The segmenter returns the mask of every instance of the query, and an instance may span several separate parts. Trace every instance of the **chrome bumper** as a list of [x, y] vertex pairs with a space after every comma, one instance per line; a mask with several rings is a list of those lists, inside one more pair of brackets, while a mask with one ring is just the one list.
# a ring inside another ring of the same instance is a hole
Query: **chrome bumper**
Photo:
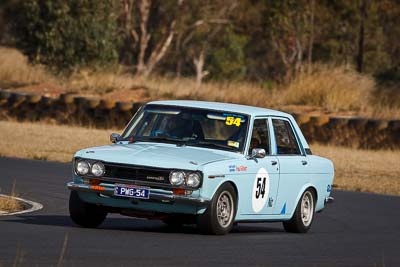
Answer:
[[[140, 199], [128, 198], [132, 200], [151, 201], [155, 201], [168, 204], [179, 203], [183, 203], [190, 204], [198, 206], [207, 206], [210, 200], [202, 198], [196, 198], [185, 195], [176, 195], [169, 193], [156, 192], [150, 189], [149, 200], [144, 200]], [[85, 184], [71, 182], [67, 183], [67, 188], [70, 190], [89, 192], [94, 192], [106, 197], [114, 197], [114, 186], [106, 186], [104, 185], [96, 186]]]

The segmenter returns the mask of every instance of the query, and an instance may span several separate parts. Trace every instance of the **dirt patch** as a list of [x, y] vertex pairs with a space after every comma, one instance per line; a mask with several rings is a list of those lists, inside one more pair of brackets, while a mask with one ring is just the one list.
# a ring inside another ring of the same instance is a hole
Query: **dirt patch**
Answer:
[[102, 99], [112, 100], [116, 101], [135, 102], [147, 102], [151, 100], [150, 95], [147, 89], [143, 88], [136, 88], [138, 89], [123, 90], [119, 90], [108, 93], [102, 95]]
[[141, 103], [150, 101], [151, 99], [149, 92], [147, 88], [139, 88], [129, 89], [113, 90], [109, 92], [99, 95], [100, 94], [94, 94], [91, 92], [77, 94], [73, 92], [69, 92], [64, 88], [62, 86], [50, 83], [42, 83], [40, 84], [20, 87], [10, 90], [23, 93], [31, 93], [40, 95], [48, 97], [57, 98], [62, 94], [66, 93], [70, 93], [74, 95], [96, 98], [100, 98], [105, 100], [109, 100], [127, 102], [132, 102], [136, 103], [141, 102]]
[[66, 92], [66, 90], [62, 87], [58, 85], [50, 83], [40, 83], [40, 84], [21, 87], [19, 87], [11, 90], [13, 91], [38, 94], [43, 96], [50, 97], [58, 98], [61, 94]]
[[350, 117], [359, 116], [360, 114], [354, 111], [341, 111], [333, 112], [326, 109], [322, 107], [315, 106], [299, 105], [283, 105], [278, 108], [281, 110], [283, 110], [287, 112], [292, 113], [306, 114], [310, 116], [317, 116], [324, 115], [329, 116], [346, 117]]

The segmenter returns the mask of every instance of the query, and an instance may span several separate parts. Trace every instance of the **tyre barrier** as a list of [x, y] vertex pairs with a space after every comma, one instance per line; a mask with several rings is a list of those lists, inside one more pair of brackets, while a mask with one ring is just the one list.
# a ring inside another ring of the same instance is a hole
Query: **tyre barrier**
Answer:
[[349, 118], [341, 117], [330, 117], [329, 122], [329, 126], [335, 128], [340, 128], [346, 126], [350, 121], [350, 119]]
[[6, 100], [10, 97], [11, 93], [7, 91], [1, 90], [0, 91], [0, 100]]
[[117, 102], [116, 105], [117, 109], [122, 112], [125, 112], [131, 110], [133, 106], [133, 103], [129, 102]]
[[100, 106], [101, 108], [106, 110], [110, 110], [114, 108], [116, 104], [116, 102], [112, 100], [101, 100], [100, 102]]
[[314, 116], [310, 118], [310, 120], [311, 124], [312, 124], [316, 127], [320, 127], [328, 123], [330, 120], [329, 116], [323, 115], [319, 116]]
[[36, 104], [36, 103], [40, 102], [40, 101], [42, 97], [41, 95], [34, 94], [30, 94], [28, 95], [27, 96], [27, 101], [32, 104]]
[[[19, 121], [49, 121], [61, 124], [84, 125], [99, 128], [123, 128], [133, 115], [144, 103], [119, 102], [111, 100], [107, 100], [90, 97], [86, 97], [69, 94], [61, 94], [59, 98], [53, 98], [30, 93], [23, 93], [0, 90], [0, 119], [15, 119]], [[310, 142], [317, 142], [325, 144], [341, 145], [362, 148], [378, 149], [383, 148], [400, 149], [400, 120], [381, 120], [358, 117], [328, 116], [324, 115], [320, 116], [311, 116], [307, 114], [294, 113], [293, 115], [303, 132], [306, 138]]]

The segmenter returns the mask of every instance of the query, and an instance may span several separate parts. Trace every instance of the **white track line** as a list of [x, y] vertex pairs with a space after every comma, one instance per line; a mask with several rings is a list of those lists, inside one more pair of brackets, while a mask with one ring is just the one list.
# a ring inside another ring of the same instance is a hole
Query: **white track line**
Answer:
[[2, 194], [0, 194], [0, 197], [10, 197], [14, 199], [22, 202], [31, 206], [29, 209], [24, 210], [16, 212], [8, 213], [0, 213], [0, 216], [17, 215], [32, 212], [37, 211], [43, 208], [43, 205], [39, 203], [31, 201], [17, 197], [10, 196]]

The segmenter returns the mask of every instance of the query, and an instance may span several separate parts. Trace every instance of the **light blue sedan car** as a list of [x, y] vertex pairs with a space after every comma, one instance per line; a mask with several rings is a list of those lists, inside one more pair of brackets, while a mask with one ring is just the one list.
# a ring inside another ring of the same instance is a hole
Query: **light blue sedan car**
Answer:
[[231, 104], [194, 101], [155, 101], [144, 105], [134, 116], [121, 135], [113, 133], [110, 138], [113, 144], [80, 150], [75, 154], [73, 162], [73, 181], [67, 185], [71, 191], [69, 204], [70, 216], [75, 223], [84, 227], [97, 227], [104, 221], [108, 213], [118, 213], [129, 216], [159, 219], [172, 226], [196, 223], [203, 232], [213, 234], [227, 234], [237, 222], [255, 222], [282, 221], [286, 231], [304, 233], [310, 229], [316, 212], [320, 211], [332, 200], [330, 196], [334, 174], [333, 164], [330, 160], [313, 155], [303, 135], [293, 117], [286, 113], [262, 108]]

